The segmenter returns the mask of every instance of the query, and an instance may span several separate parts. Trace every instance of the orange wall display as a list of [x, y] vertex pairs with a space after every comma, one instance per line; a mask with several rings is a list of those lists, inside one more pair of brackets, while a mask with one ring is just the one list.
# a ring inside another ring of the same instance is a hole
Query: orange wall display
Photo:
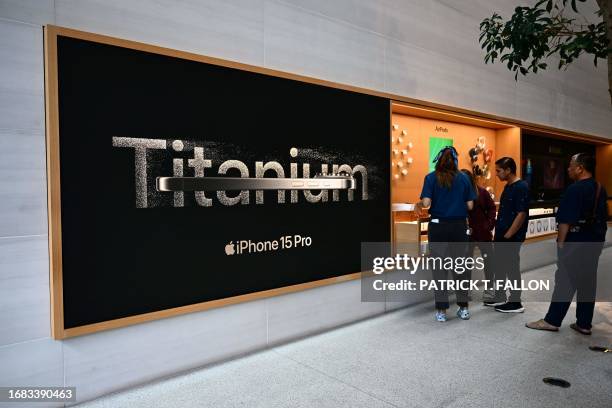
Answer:
[[[522, 168], [521, 161], [521, 129], [517, 127], [512, 128], [496, 130], [496, 145], [497, 149], [495, 153], [496, 158], [500, 158], [505, 156], [514, 158], [517, 165], [517, 174], [520, 178], [522, 176], [521, 172]], [[499, 201], [499, 198], [504, 187], [505, 183], [494, 177], [494, 181], [495, 185], [494, 189], [496, 193], [495, 196], [495, 201]]]
[[[596, 178], [605, 188], [609, 196], [612, 196], [612, 173], [610, 170], [612, 167], [612, 143], [607, 145], [600, 145], [596, 147]], [[608, 200], [608, 213], [612, 215], [612, 200]]]
[[[503, 187], [502, 183], [496, 183], [494, 168], [494, 161], [505, 154], [516, 158], [518, 165], [520, 153], [520, 129], [512, 128], [499, 130], [470, 125], [417, 117], [394, 113], [392, 117], [392, 141], [391, 146], [392, 168], [392, 203], [413, 203], [418, 201], [424, 178], [429, 171], [429, 161], [430, 156], [429, 147], [431, 137], [452, 139], [453, 143], [459, 154], [459, 168], [472, 169], [472, 163], [469, 156], [469, 150], [477, 144], [479, 138], [484, 138], [487, 149], [493, 149], [493, 155], [489, 163], [489, 177], [484, 184], [493, 188], [497, 200]], [[498, 138], [505, 139], [501, 142], [504, 154], [500, 156], [497, 151]], [[481, 168], [485, 165], [483, 154], [479, 154], [477, 163]]]
[[596, 177], [599, 182], [605, 187], [609, 194], [612, 194], [612, 173], [610, 170], [612, 166], [612, 143], [607, 145], [600, 145], [596, 147]]

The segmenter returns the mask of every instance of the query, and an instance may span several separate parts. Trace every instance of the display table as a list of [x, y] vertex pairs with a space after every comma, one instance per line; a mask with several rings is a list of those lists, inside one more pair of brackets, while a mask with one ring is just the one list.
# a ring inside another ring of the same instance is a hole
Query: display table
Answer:
[[420, 255], [420, 249], [421, 239], [420, 241], [421, 230], [420, 221], [401, 221], [394, 224], [394, 253], [401, 252], [412, 256], [416, 256]]
[[529, 215], [526, 239], [536, 238], [556, 234], [557, 228], [555, 216], [557, 211], [558, 202], [552, 202], [548, 203], [544, 202], [532, 202], [532, 205], [537, 205], [538, 207], [529, 209]]
[[414, 212], [415, 205], [411, 203], [392, 203], [393, 235], [393, 242], [394, 254], [399, 250], [403, 253], [415, 256], [419, 255], [421, 239], [421, 223], [419, 218]]

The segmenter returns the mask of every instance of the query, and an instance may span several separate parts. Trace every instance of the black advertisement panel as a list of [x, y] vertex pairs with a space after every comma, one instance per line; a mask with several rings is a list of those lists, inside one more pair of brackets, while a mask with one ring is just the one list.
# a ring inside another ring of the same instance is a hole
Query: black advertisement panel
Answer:
[[[65, 329], [360, 272], [360, 243], [390, 240], [389, 142], [390, 110], [388, 99], [319, 85], [59, 35], [57, 41], [62, 260], [64, 323]], [[187, 186], [194, 178], [216, 180], [207, 187]], [[164, 177], [181, 183], [166, 191], [160, 187]], [[264, 188], [258, 179], [276, 179]], [[247, 180], [247, 184], [225, 183], [238, 178]]]

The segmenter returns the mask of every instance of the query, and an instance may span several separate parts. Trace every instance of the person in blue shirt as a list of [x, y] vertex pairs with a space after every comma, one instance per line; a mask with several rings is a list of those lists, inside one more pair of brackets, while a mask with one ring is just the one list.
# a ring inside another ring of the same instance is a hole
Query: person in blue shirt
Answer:
[[[446, 146], [438, 154], [434, 160], [436, 164], [434, 171], [426, 175], [421, 194], [421, 201], [415, 205], [415, 211], [420, 215], [422, 208], [429, 207], [430, 220], [428, 226], [428, 236], [430, 255], [442, 259], [449, 257], [455, 258], [467, 256], [468, 237], [467, 212], [473, 208], [473, 202], [477, 197], [471, 182], [466, 175], [459, 171], [457, 150], [451, 146]], [[449, 307], [448, 290], [436, 290], [434, 294], [436, 311], [435, 317], [437, 321], [443, 322], [447, 320], [446, 311]], [[465, 321], [471, 317], [468, 308], [468, 290], [456, 290], [458, 310], [456, 315]], [[439, 282], [447, 279], [447, 270], [440, 268], [433, 268], [434, 279]], [[470, 280], [469, 270], [462, 274], [457, 273], [453, 270], [453, 276], [456, 282]]]
[[577, 299], [576, 322], [569, 326], [580, 334], [591, 335], [593, 313], [595, 304], [598, 262], [606, 236], [608, 214], [606, 201], [608, 192], [592, 177], [595, 170], [595, 161], [592, 155], [580, 153], [573, 156], [568, 167], [568, 175], [574, 182], [565, 191], [556, 216], [558, 224], [558, 268], [555, 274], [555, 286], [548, 312], [544, 319], [525, 324], [529, 328], [539, 330], [558, 331], [575, 294]]
[[508, 280], [513, 283], [514, 288], [510, 290], [510, 297], [506, 298], [506, 290], [496, 290], [493, 301], [483, 302], [487, 306], [494, 306], [496, 311], [506, 313], [520, 313], [525, 310], [521, 302], [521, 290], [515, 288], [520, 286], [520, 248], [525, 239], [528, 225], [529, 195], [529, 188], [526, 182], [518, 177], [516, 173], [516, 163], [511, 157], [503, 157], [495, 162], [497, 177], [502, 181], [507, 181], [500, 199], [494, 239], [495, 243], [495, 282], [503, 284]]

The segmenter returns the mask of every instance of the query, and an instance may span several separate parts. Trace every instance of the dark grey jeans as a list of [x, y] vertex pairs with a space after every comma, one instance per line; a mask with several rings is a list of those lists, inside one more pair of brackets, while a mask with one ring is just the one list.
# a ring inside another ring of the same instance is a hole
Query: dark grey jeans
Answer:
[[[521, 276], [520, 269], [520, 249], [523, 242], [519, 242], [496, 237], [495, 241], [494, 250], [495, 257], [493, 262], [494, 266], [494, 277], [495, 281], [511, 281], [515, 287], [520, 287]], [[505, 290], [496, 291], [495, 296], [495, 301], [500, 302], [521, 302], [521, 289], [509, 289], [510, 294], [508, 298]]]
[[[450, 257], [454, 258], [467, 256], [469, 243], [468, 245], [467, 225], [466, 220], [458, 220], [454, 221], [441, 221], [437, 223], [429, 222], [428, 227], [428, 236], [430, 252], [430, 256], [445, 258]], [[435, 305], [437, 309], [449, 309], [449, 298], [447, 289], [443, 289], [434, 291]], [[461, 307], [468, 307], [469, 290], [456, 290], [457, 305]], [[442, 269], [433, 268], [433, 279], [439, 281], [448, 279], [449, 271]], [[450, 272], [453, 280], [457, 281], [470, 280], [472, 272], [468, 270], [461, 274], [456, 273], [454, 270]]]

